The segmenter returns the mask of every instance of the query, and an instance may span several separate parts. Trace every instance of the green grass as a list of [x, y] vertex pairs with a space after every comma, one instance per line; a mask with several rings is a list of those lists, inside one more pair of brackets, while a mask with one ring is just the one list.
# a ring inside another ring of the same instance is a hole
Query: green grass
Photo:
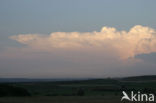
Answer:
[[[61, 96], [49, 97], [45, 97], [41, 96], [43, 97], [10, 97], [0, 98], [0, 103], [121, 103], [120, 101], [120, 97], [118, 96], [114, 97], [110, 96], [112, 97], [104, 96], [81, 96], [83, 97], [79, 96]], [[124, 102], [127, 103], [129, 102]]]
[[21, 87], [26, 89], [34, 96], [72, 96], [76, 95], [76, 94], [79, 89], [83, 89], [85, 93], [85, 96], [93, 96], [114, 95], [120, 95], [123, 88], [123, 87], [130, 91], [130, 90], [143, 91], [145, 90], [143, 89], [149, 89], [147, 90], [155, 91], [156, 89], [156, 81], [148, 81], [144, 82], [140, 81], [125, 81], [109, 79], [98, 79], [96, 80], [91, 80], [73, 81], [69, 81], [49, 82], [25, 83], [13, 83], [9, 84], [17, 87]]
[[[12, 85], [16, 87], [20, 87], [24, 88], [30, 92], [32, 96], [30, 97], [0, 97], [0, 103], [123, 103], [123, 102], [120, 101], [121, 97], [122, 90], [125, 89], [127, 92], [132, 90], [144, 92], [149, 92], [154, 93], [155, 90], [156, 92], [156, 81], [151, 80], [147, 81], [143, 81], [142, 77], [140, 82], [137, 78], [137, 82], [136, 80], [135, 82], [133, 77], [133, 81], [128, 80], [128, 81], [123, 80], [119, 79], [118, 80], [108, 79], [85, 80], [79, 81], [69, 81], [49, 82], [39, 82], [15, 83], [7, 83], [8, 85]], [[85, 92], [84, 96], [78, 96], [77, 94], [79, 89], [81, 89]], [[128, 103], [129, 102], [124, 102], [124, 103]]]

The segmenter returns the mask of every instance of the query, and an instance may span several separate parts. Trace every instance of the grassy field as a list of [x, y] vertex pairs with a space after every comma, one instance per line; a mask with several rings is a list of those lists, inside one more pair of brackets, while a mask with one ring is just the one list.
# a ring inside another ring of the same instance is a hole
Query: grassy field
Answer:
[[58, 96], [52, 97], [54, 96], [46, 97], [40, 97], [36, 96], [38, 97], [6, 97], [0, 98], [0, 103], [120, 103], [120, 97], [115, 97], [99, 96], [82, 96], [84, 97], [80, 96]]
[[[134, 78], [118, 79], [100, 79], [86, 80], [72, 81], [42, 82], [37, 82], [9, 83], [1, 83], [0, 85], [0, 89], [3, 89], [1, 85], [3, 85], [3, 87], [12, 86], [13, 86], [13, 88], [17, 87], [16, 90], [18, 90], [18, 88], [23, 91], [21, 88], [23, 88], [28, 91], [31, 95], [32, 96], [27, 96], [23, 97], [15, 96], [7, 95], [9, 96], [1, 96], [0, 99], [0, 103], [120, 103], [122, 102], [120, 100], [122, 96], [122, 92], [123, 90], [127, 92], [134, 91], [139, 91], [143, 93], [152, 93], [156, 94], [155, 92], [156, 90], [156, 79], [149, 77], [151, 78], [141, 77], [132, 77]], [[121, 103], [123, 103], [127, 103], [129, 102], [125, 101]], [[8, 88], [3, 88], [6, 89]]]

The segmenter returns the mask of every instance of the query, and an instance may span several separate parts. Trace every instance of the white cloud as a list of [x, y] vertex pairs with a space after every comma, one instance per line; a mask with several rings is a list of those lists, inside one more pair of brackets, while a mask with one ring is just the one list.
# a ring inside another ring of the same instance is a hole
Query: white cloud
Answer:
[[148, 57], [150, 53], [153, 58], [153, 53], [156, 52], [156, 31], [149, 27], [145, 27], [137, 25], [133, 27], [128, 31], [122, 30], [124, 31], [119, 31], [114, 28], [107, 27], [103, 27], [100, 32], [95, 31], [93, 32], [83, 32], [85, 33], [77, 32], [54, 32], [49, 35], [31, 34], [21, 34], [9, 37], [14, 40], [26, 46], [8, 48], [7, 50], [3, 50], [3, 52], [0, 52], [0, 63], [1, 67], [0, 71], [0, 75], [6, 77], [37, 77], [41, 78], [42, 77], [46, 77], [54, 78], [52, 77], [61, 78], [66, 78], [70, 77], [71, 78], [106, 77], [113, 77], [126, 76], [155, 74], [156, 72], [155, 68], [156, 66], [155, 62], [149, 57], [153, 62], [142, 59], [141, 56], [147, 54]]
[[118, 58], [124, 59], [131, 58], [139, 54], [145, 54], [149, 53], [156, 52], [156, 31], [153, 29], [149, 27], [145, 27], [140, 25], [137, 25], [133, 27], [127, 32], [128, 31], [119, 31], [114, 28], [108, 27], [103, 27], [100, 32], [95, 31], [93, 32], [83, 32], [85, 33], [77, 32], [56, 32], [52, 33], [49, 35], [29, 34], [21, 34], [13, 36], [10, 37], [10, 38], [19, 42], [20, 43], [24, 44], [30, 49], [37, 50], [35, 51], [53, 52], [51, 51], [62, 49], [60, 50], [77, 51], [85, 51], [90, 52], [90, 50], [94, 50], [99, 51], [103, 54], [100, 55], [106, 54], [110, 54], [110, 55], [115, 53]]

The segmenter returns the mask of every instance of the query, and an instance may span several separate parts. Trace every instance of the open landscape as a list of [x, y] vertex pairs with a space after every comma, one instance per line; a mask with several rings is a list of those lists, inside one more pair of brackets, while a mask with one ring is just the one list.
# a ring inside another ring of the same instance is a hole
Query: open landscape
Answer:
[[0, 103], [140, 103], [156, 103], [156, 0], [0, 0]]
[[[121, 101], [121, 97], [123, 96], [122, 91], [124, 91], [128, 92], [132, 91], [136, 92], [139, 91], [142, 93], [155, 93], [156, 89], [156, 76], [139, 76], [135, 77], [118, 78], [94, 79], [81, 80], [59, 81], [46, 81], [38, 82], [40, 81], [32, 82], [31, 83], [31, 78], [29, 81], [25, 82], [20, 81], [20, 82], [1, 83], [0, 86], [0, 103], [120, 103]], [[125, 100], [124, 103], [129, 103], [129, 102]], [[16, 87], [16, 90], [12, 90], [15, 89]]]

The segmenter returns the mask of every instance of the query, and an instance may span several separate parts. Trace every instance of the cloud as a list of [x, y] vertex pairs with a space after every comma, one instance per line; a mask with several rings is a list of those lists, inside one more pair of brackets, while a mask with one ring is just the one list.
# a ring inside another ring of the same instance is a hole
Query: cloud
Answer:
[[26, 47], [35, 51], [54, 52], [52, 51], [59, 50], [76, 51], [80, 51], [80, 52], [84, 51], [88, 52], [96, 50], [97, 52], [101, 52], [102, 54], [100, 55], [107, 54], [113, 55], [115, 54], [118, 58], [122, 59], [126, 59], [135, 57], [137, 55], [142, 54], [146, 54], [154, 52], [156, 52], [156, 31], [153, 29], [149, 27], [145, 27], [140, 25], [135, 25], [137, 26], [132, 27], [128, 32], [124, 30], [123, 31], [119, 31], [112, 27], [103, 27], [100, 32], [95, 31], [91, 32], [56, 32], [52, 33], [49, 35], [31, 34], [22, 34], [11, 36], [10, 38], [17, 41], [18, 42], [26, 45]]
[[155, 68], [156, 66], [154, 57], [153, 57], [156, 52], [156, 31], [150, 27], [146, 27], [138, 25], [136, 25], [128, 31], [123, 30], [123, 31], [116, 30], [115, 28], [109, 27], [103, 27], [101, 31], [85, 32], [54, 32], [48, 35], [34, 34], [22, 34], [16, 35], [9, 37], [12, 39], [23, 45], [19, 47], [12, 47], [4, 50], [0, 52], [0, 63], [1, 67], [0, 72], [0, 76], [7, 77], [18, 77], [53, 78], [81, 78], [114, 77], [125, 76], [142, 75], [146, 75], [155, 74], [156, 72]]

